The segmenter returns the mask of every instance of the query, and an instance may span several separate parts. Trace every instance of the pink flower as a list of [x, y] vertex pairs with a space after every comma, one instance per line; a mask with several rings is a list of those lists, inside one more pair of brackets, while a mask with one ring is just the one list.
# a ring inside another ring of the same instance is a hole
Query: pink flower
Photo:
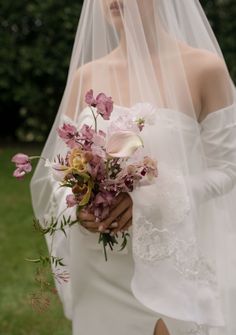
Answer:
[[92, 140], [94, 136], [94, 132], [95, 132], [91, 127], [86, 124], [83, 124], [83, 125], [80, 131], [80, 134], [83, 138], [84, 139], [88, 141], [91, 141]]
[[93, 138], [93, 142], [96, 146], [100, 146], [101, 147], [105, 145], [105, 140], [106, 134], [101, 130], [100, 129], [98, 133], [94, 133]]
[[14, 156], [13, 156], [11, 161], [16, 164], [16, 169], [12, 175], [18, 179], [23, 179], [23, 178], [27, 172], [28, 173], [31, 172], [32, 168], [31, 163], [29, 156], [26, 155], [21, 153], [19, 153]]
[[26, 173], [25, 171], [19, 168], [18, 168], [14, 171], [13, 176], [16, 177], [18, 179], [23, 179]]
[[101, 158], [100, 155], [94, 155], [93, 159], [87, 164], [87, 169], [88, 173], [92, 176], [92, 178], [99, 180], [103, 178], [104, 176], [104, 162]]
[[64, 123], [62, 127], [57, 130], [60, 137], [61, 138], [62, 138], [69, 148], [73, 149], [74, 148], [77, 146], [76, 139], [77, 135], [78, 137], [78, 132], [75, 126], [72, 126], [74, 125]]
[[106, 218], [108, 215], [110, 210], [110, 206], [112, 205], [114, 198], [114, 197], [110, 192], [103, 190], [103, 191], [98, 193], [95, 197], [94, 201], [91, 203], [90, 208], [96, 217], [97, 217], [102, 220]]
[[86, 93], [85, 98], [85, 102], [90, 106], [96, 107], [97, 102], [96, 101], [96, 100], [93, 95], [93, 90], [91, 89]]
[[106, 145], [106, 151], [110, 156], [115, 157], [123, 158], [132, 156], [134, 153], [138, 148], [143, 146], [143, 142], [140, 136], [139, 136], [135, 133], [131, 131], [119, 131], [115, 133], [109, 138], [109, 139]]
[[106, 157], [106, 153], [104, 149], [102, 148], [105, 146], [106, 140], [105, 141], [106, 134], [101, 130], [100, 129], [98, 133], [94, 133], [93, 138], [93, 143], [91, 147], [92, 152], [94, 155], [98, 155], [100, 157], [105, 159]]
[[68, 207], [74, 207], [77, 203], [75, 196], [72, 194], [70, 194], [66, 196], [66, 202]]
[[106, 158], [106, 152], [99, 146], [95, 146], [97, 145], [92, 144], [91, 148], [93, 155], [96, 155], [104, 159]]
[[113, 109], [113, 102], [111, 97], [107, 97], [104, 93], [100, 93], [97, 97], [96, 99], [97, 103], [97, 107], [96, 105], [98, 111], [103, 118], [103, 119], [108, 120], [110, 119], [110, 116]]
[[111, 97], [107, 97], [104, 93], [99, 93], [95, 99], [93, 95], [93, 91], [92, 89], [88, 91], [85, 96], [85, 101], [89, 106], [96, 107], [98, 112], [103, 118], [103, 119], [108, 120], [110, 119], [110, 116], [113, 109], [113, 102]]
[[26, 155], [22, 153], [19, 153], [13, 156], [11, 161], [17, 165], [27, 164], [31, 161], [30, 160], [29, 156]]

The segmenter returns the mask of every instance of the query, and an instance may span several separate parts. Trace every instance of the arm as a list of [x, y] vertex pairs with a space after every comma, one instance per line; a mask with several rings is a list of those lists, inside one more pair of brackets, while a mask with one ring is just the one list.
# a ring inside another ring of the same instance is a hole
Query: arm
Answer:
[[230, 191], [234, 186], [236, 182], [236, 106], [234, 103], [233, 93], [234, 89], [226, 67], [222, 60], [215, 56], [209, 55], [204, 61], [199, 82], [201, 88], [202, 112], [199, 119], [204, 119], [200, 122], [201, 128], [201, 140], [202, 148], [207, 167], [205, 171], [199, 175], [189, 177], [194, 195], [200, 203], [222, 195]]

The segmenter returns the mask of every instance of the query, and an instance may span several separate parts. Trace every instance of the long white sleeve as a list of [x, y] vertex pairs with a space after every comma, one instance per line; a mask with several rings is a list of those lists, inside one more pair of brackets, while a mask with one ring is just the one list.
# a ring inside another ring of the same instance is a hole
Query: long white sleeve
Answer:
[[236, 182], [236, 105], [231, 106], [226, 108], [209, 114], [201, 124], [201, 136], [203, 148], [207, 164], [207, 170], [202, 173], [190, 177], [190, 180], [194, 195], [195, 195], [200, 203], [204, 202], [216, 197], [221, 196], [232, 190]]

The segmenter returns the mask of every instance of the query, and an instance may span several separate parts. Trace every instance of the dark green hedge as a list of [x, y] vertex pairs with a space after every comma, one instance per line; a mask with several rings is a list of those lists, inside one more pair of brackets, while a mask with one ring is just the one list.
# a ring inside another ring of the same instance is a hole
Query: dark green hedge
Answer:
[[1, 137], [9, 137], [27, 141], [43, 141], [51, 125], [58, 107], [64, 88], [67, 75], [69, 59], [71, 54], [75, 33], [81, 8], [81, 1], [67, 0], [10, 0], [2, 1], [0, 15], [1, 29], [0, 34], [1, 38], [0, 59], [0, 111], [7, 119], [7, 127], [2, 122], [0, 128]]
[[[34, 0], [30, 1], [26, 0], [1, 0], [0, 27], [1, 44], [0, 49], [0, 108], [1, 116], [5, 116], [6, 122], [0, 122], [0, 138], [27, 141], [44, 141], [57, 111], [64, 89], [74, 37], [83, 0]], [[236, 4], [235, 0], [201, 0], [222, 48], [233, 77], [236, 79], [236, 66], [234, 61], [235, 53], [235, 30]]]

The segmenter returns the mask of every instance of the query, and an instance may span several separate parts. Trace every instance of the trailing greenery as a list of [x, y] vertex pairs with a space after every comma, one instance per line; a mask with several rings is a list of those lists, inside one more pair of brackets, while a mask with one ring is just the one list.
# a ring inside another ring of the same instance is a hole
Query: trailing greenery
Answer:
[[[25, 260], [39, 254], [47, 254], [48, 251], [44, 240], [41, 235], [36, 232], [34, 228], [29, 189], [29, 182], [31, 175], [26, 176], [25, 180], [19, 181], [12, 177], [14, 166], [10, 161], [12, 156], [20, 150], [30, 154], [40, 152], [40, 148], [35, 148], [23, 147], [18, 148], [2, 148], [0, 152], [1, 169], [0, 180], [0, 198], [1, 202], [0, 211], [0, 251], [1, 265], [0, 288], [0, 335], [62, 335], [71, 334], [71, 323], [64, 317], [60, 300], [56, 294], [47, 294], [41, 295], [38, 286], [50, 282], [52, 289], [54, 285], [51, 274], [45, 281], [42, 271], [36, 277], [35, 274], [38, 264], [33, 264]], [[39, 313], [31, 307], [37, 308], [40, 304], [48, 308], [47, 311]], [[62, 273], [61, 277], [67, 275]]]
[[[48, 133], [60, 103], [65, 85], [71, 52], [82, 5], [83, 0], [35, 0], [31, 1], [25, 0], [1, 1], [0, 24], [1, 47], [0, 52], [0, 113], [6, 117], [7, 127], [3, 121], [0, 125], [0, 137], [30, 142], [36, 141], [43, 142]], [[233, 78], [236, 80], [236, 65], [234, 60], [236, 51], [235, 42], [236, 18], [236, 0], [200, 0], [206, 12], [218, 39]]]

